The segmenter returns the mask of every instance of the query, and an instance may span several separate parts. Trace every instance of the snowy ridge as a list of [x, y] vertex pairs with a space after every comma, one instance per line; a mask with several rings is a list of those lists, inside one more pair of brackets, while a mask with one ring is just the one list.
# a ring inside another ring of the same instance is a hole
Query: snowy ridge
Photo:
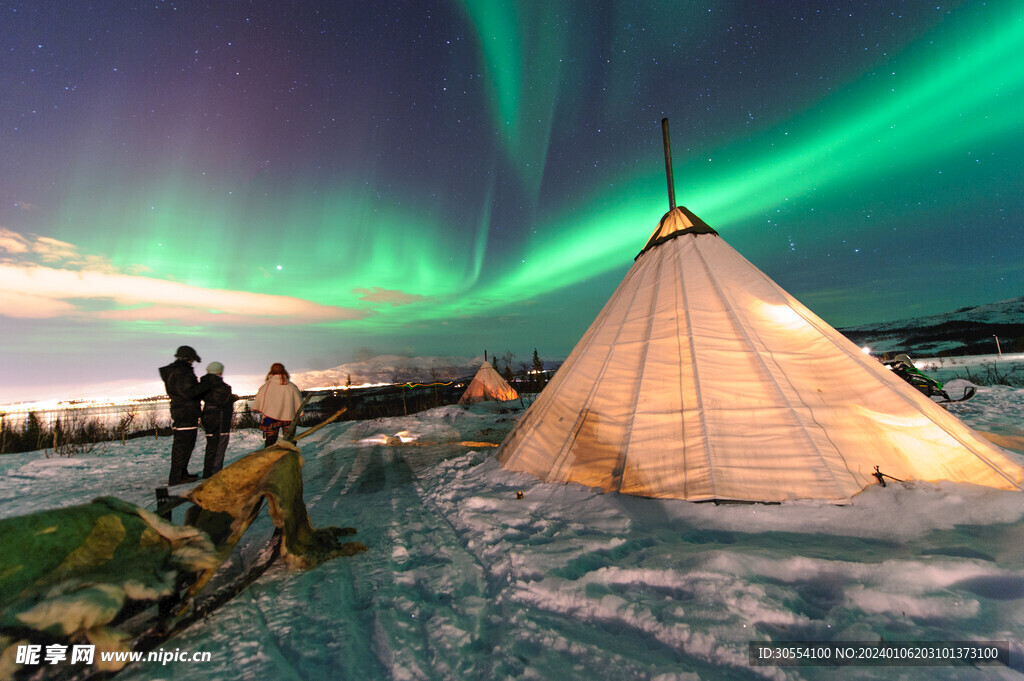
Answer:
[[962, 308], [950, 312], [922, 317], [867, 324], [848, 328], [847, 330], [859, 330], [883, 332], [900, 330], [910, 327], [927, 327], [953, 321], [959, 321], [988, 324], [1024, 324], [1024, 296], [1016, 298], [981, 305]]
[[399, 383], [411, 381], [448, 380], [474, 375], [483, 361], [482, 355], [474, 358], [450, 356], [434, 357], [408, 357], [393, 355], [382, 355], [369, 359], [343, 364], [330, 369], [299, 372], [293, 376], [293, 381], [305, 388], [344, 386], [350, 379], [352, 385], [373, 385]]
[[1024, 339], [1024, 297], [1007, 300], [924, 317], [869, 324], [838, 329], [848, 338], [859, 345], [869, 346], [876, 352], [906, 352], [914, 356], [933, 356], [939, 354], [984, 354], [998, 351], [993, 335], [1001, 339], [1000, 349], [1004, 352], [1012, 352], [1016, 343]]

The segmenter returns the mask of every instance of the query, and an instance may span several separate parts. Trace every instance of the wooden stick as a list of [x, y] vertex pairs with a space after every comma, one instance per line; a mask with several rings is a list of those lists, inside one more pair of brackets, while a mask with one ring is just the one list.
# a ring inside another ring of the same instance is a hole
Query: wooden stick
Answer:
[[343, 413], [347, 411], [347, 407], [342, 407], [341, 409], [327, 419], [296, 436], [293, 441], [297, 441], [311, 434], [317, 430], [327, 425], [340, 417]]
[[293, 442], [295, 441], [295, 431], [306, 406], [312, 397], [311, 393], [305, 396], [293, 417], [291, 424], [287, 426], [281, 434], [281, 438], [288, 441]]

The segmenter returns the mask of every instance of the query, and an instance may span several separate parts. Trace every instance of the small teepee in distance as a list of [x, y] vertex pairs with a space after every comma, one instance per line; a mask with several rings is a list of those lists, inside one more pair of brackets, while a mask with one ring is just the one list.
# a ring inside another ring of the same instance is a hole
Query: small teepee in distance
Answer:
[[547, 482], [572, 482], [646, 497], [767, 502], [801, 499], [845, 500], [878, 481], [875, 472], [901, 480], [962, 481], [1015, 491], [1024, 485], [1024, 471], [1010, 457], [870, 357], [782, 289], [687, 209], [675, 206], [667, 128], [663, 120], [671, 206], [615, 292], [557, 373], [504, 441], [495, 455], [506, 469], [531, 473]]
[[483, 401], [505, 401], [518, 399], [519, 395], [501, 376], [486, 359], [486, 358], [457, 404], [472, 404]]

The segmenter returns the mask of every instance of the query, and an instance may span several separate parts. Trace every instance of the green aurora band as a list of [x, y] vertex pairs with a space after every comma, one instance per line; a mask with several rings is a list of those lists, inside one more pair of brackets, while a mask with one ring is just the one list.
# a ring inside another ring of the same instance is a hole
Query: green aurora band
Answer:
[[[642, 172], [595, 177], [588, 196], [567, 197], [558, 211], [535, 216], [536, 234], [512, 257], [488, 264], [488, 236], [494, 187], [485, 188], [476, 215], [409, 187], [384, 192], [355, 177], [317, 194], [296, 187], [288, 197], [253, 198], [240, 182], [237, 196], [210, 187], [205, 180], [180, 170], [97, 207], [97, 195], [110, 195], [87, 173], [81, 173], [54, 236], [108, 256], [114, 267], [204, 287], [291, 295], [323, 304], [366, 310], [366, 319], [336, 323], [349, 328], [384, 331], [417, 322], [487, 314], [627, 267], [666, 208], [661, 160], [651, 146]], [[695, 144], [676, 156], [677, 198], [716, 228], [742, 252], [755, 245], [781, 252], [783, 235], [763, 232], [765, 215], [797, 199], [825, 214], [840, 214], [859, 205], [862, 192], [899, 193], [890, 183], [969, 152], [983, 156], [1009, 136], [1016, 140], [1024, 123], [1021, 106], [1006, 105], [1024, 92], [1024, 65], [1018, 54], [1024, 42], [1024, 7], [1007, 3], [1006, 9], [973, 15], [966, 9], [824, 101], [745, 138], [705, 147]], [[508, 35], [480, 46], [494, 100], [494, 117], [510, 167], [518, 170], [524, 193], [534, 202], [543, 177], [560, 75], [557, 65], [535, 73], [531, 63], [556, 63], [568, 50], [567, 28], [551, 21], [540, 34], [525, 35], [538, 17], [513, 5], [465, 0], [464, 7], [483, 35]], [[922, 236], [926, 224], [907, 224], [906, 237]], [[832, 235], [815, 238], [839, 240], [842, 225], [829, 225]], [[258, 236], [276, 225], [281, 225], [277, 239]], [[1005, 187], [988, 187], [989, 191], [1015, 190], [1008, 175]], [[650, 136], [658, 136], [657, 120], [651, 120]]]
[[[992, 23], [978, 23], [973, 34], [960, 23], [918, 41], [920, 46], [883, 67], [887, 75], [868, 74], [818, 108], [751, 139], [701, 153], [730, 160], [693, 171], [700, 158], [683, 159], [676, 183], [687, 188], [683, 202], [733, 240], [741, 240], [755, 217], [792, 199], [814, 192], [857, 205], [857, 190], [878, 182], [879, 169], [910, 174], [932, 159], [954, 156], [974, 147], [998, 144], [1003, 136], [1019, 131], [1024, 123], [1021, 107], [1003, 105], [1024, 93], [1024, 64], [1017, 57], [1024, 40], [1024, 11], [1020, 6], [991, 32]], [[667, 204], [662, 189], [664, 181], [656, 159], [651, 159], [652, 172], [619, 180], [610, 192], [621, 198], [613, 207], [591, 210], [598, 197], [545, 224], [541, 232], [549, 237], [532, 244], [523, 265], [486, 289], [480, 298], [507, 299], [519, 291], [548, 292], [623, 266], [622, 252], [639, 251]], [[917, 236], [910, 224], [906, 236]], [[1005, 190], [1014, 189], [1008, 177]]]

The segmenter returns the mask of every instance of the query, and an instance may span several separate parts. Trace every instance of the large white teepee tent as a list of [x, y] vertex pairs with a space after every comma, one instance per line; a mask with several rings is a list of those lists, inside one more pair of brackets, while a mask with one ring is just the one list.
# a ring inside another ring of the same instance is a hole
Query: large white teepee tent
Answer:
[[492, 366], [485, 358], [485, 360], [457, 404], [471, 404], [487, 400], [496, 401], [506, 401], [516, 399], [520, 396]]
[[869, 356], [793, 298], [684, 207], [671, 208], [628, 273], [558, 372], [499, 448], [497, 456], [506, 469], [531, 473], [548, 482], [573, 482], [641, 496], [701, 500], [780, 501], [794, 499], [845, 500], [876, 481], [875, 472], [901, 480], [964, 481], [1005, 489], [1021, 489], [1024, 472], [1011, 458]]

